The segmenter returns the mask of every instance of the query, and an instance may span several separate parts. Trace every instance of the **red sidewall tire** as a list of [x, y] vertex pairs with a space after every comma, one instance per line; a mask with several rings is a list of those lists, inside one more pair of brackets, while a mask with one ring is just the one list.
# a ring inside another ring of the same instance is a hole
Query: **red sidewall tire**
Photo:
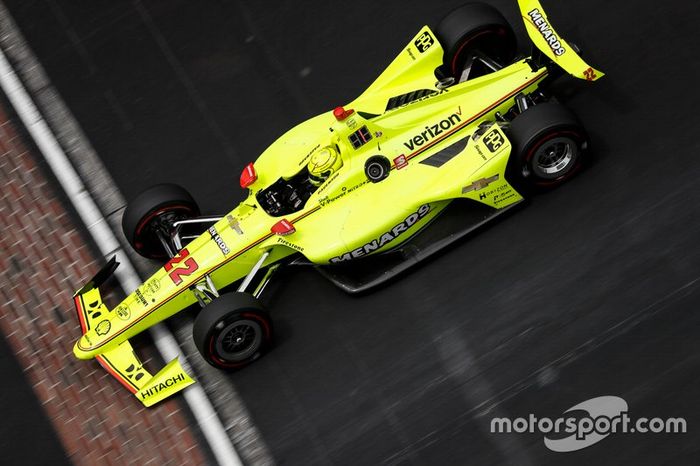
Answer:
[[444, 51], [443, 66], [445, 70], [452, 78], [459, 79], [463, 65], [470, 51], [480, 50], [487, 56], [505, 66], [511, 63], [517, 52], [517, 41], [511, 26], [499, 11], [490, 5], [476, 2], [463, 5], [453, 10], [446, 15], [435, 28], [434, 32]]
[[[204, 307], [195, 320], [193, 328], [193, 340], [202, 357], [211, 365], [222, 370], [232, 370], [239, 369], [251, 363], [257, 359], [271, 346], [274, 332], [272, 322], [268, 314], [258, 300], [248, 293], [235, 292], [224, 294]], [[256, 325], [260, 332], [259, 345], [239, 360], [228, 359], [217, 350], [217, 341], [224, 331], [237, 322], [249, 322]]]
[[147, 189], [134, 198], [127, 206], [122, 217], [122, 229], [127, 240], [137, 253], [150, 259], [161, 259], [168, 257], [160, 242], [150, 227], [163, 216], [168, 216], [176, 218], [192, 218], [200, 215], [200, 210], [193, 198], [184, 188], [173, 184], [160, 184]]
[[571, 129], [556, 129], [544, 134], [539, 140], [528, 149], [524, 160], [529, 166], [529, 168], [532, 172], [532, 159], [537, 150], [550, 140], [559, 137], [563, 137], [568, 138], [575, 142], [579, 148], [579, 152], [572, 164], [564, 174], [554, 179], [548, 180], [540, 179], [532, 182], [537, 186], [544, 188], [550, 188], [561, 184], [576, 174], [582, 168], [583, 162], [583, 158], [581, 152], [583, 151], [582, 146], [586, 140], [584, 135], [577, 131], [575, 127]]
[[[514, 118], [506, 130], [507, 135], [511, 143], [511, 153], [507, 170], [507, 179], [517, 188], [524, 191], [529, 189], [540, 190], [556, 187], [575, 175], [585, 165], [588, 142], [587, 133], [573, 113], [561, 104], [550, 102], [532, 106]], [[562, 142], [569, 140], [573, 151], [571, 163], [566, 166], [560, 176], [554, 177], [542, 174], [541, 169], [536, 171], [533, 164], [535, 156], [542, 146], [556, 138], [561, 138]]]
[[238, 315], [243, 319], [249, 320], [258, 324], [262, 333], [262, 343], [259, 349], [243, 361], [237, 362], [226, 361], [216, 352], [216, 340], [219, 335], [213, 328], [207, 338], [207, 345], [210, 361], [215, 367], [227, 370], [238, 369], [243, 367], [258, 359], [267, 347], [272, 338], [272, 329], [269, 320], [257, 313], [249, 312], [242, 312]]

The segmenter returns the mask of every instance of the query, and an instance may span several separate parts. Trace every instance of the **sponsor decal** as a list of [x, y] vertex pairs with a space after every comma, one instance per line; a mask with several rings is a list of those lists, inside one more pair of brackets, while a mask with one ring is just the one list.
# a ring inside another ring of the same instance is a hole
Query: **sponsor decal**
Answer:
[[394, 106], [387, 111], [393, 111], [418, 103], [449, 92], [449, 89], [445, 88], [438, 91], [430, 90], [423, 90], [427, 93], [421, 97], [411, 100], [400, 105]]
[[486, 145], [490, 152], [495, 153], [499, 149], [505, 144], [505, 140], [501, 132], [495, 129], [484, 135], [483, 140], [484, 144]]
[[495, 195], [493, 201], [494, 205], [502, 204], [503, 203], [512, 199], [516, 197], [516, 193], [511, 189], [510, 189], [496, 196]]
[[479, 194], [479, 200], [485, 200], [491, 197], [491, 202], [495, 205], [501, 204], [514, 198], [517, 197], [517, 194], [508, 183], [504, 183], [494, 188]]
[[127, 367], [125, 371], [128, 378], [131, 379], [138, 381], [145, 376], [145, 373], [141, 371], [143, 370], [142, 366], [138, 366], [138, 367], [133, 364], [132, 364], [128, 367]]
[[216, 230], [214, 226], [211, 226], [208, 231], [212, 239], [217, 245], [221, 251], [225, 256], [229, 254], [230, 250], [224, 241], [221, 237]]
[[229, 226], [240, 235], [243, 235], [243, 230], [241, 229], [239, 221], [231, 215], [229, 214], [226, 216]]
[[107, 334], [110, 331], [111, 327], [111, 323], [107, 320], [102, 320], [95, 328], [95, 330], [98, 335], [103, 336]]
[[396, 168], [398, 170], [408, 166], [408, 161], [405, 155], [403, 154], [394, 159], [393, 161]]
[[278, 237], [278, 241], [277, 239], [278, 244], [281, 244], [291, 248], [298, 251], [303, 252], [304, 248], [302, 247], [285, 240], [282, 238]]
[[487, 191], [480, 193], [479, 198], [481, 201], [491, 196], [496, 196], [509, 191], [512, 190], [509, 184], [505, 183]]
[[498, 180], [500, 176], [497, 174], [490, 177], [484, 178], [474, 181], [471, 185], [467, 186], [462, 189], [462, 195], [472, 191], [478, 191], [486, 188], [490, 184]]
[[153, 386], [147, 390], [140, 392], [141, 397], [145, 400], [147, 398], [160, 392], [181, 382], [185, 382], [186, 378], [184, 373], [181, 373], [168, 379]]
[[329, 177], [317, 191], [319, 193], [323, 192], [327, 188], [328, 188], [335, 179], [339, 176], [340, 172], [336, 171], [334, 174]]
[[426, 204], [419, 207], [417, 211], [409, 215], [401, 222], [388, 231], [384, 233], [378, 238], [371, 241], [358, 248], [339, 256], [334, 257], [330, 259], [330, 263], [338, 263], [358, 258], [364, 256], [382, 248], [400, 236], [428, 214], [430, 211], [430, 205]]
[[586, 80], [591, 81], [595, 80], [597, 77], [597, 75], [595, 71], [592, 67], [588, 67], [583, 73], [584, 76]]
[[316, 146], [306, 155], [306, 156], [302, 158], [298, 165], [301, 166], [305, 164], [314, 152], [320, 148], [320, 144]]
[[94, 302], [88, 304], [86, 309], [88, 317], [89, 317], [91, 321], [100, 317], [102, 313], [98, 310], [100, 302], [98, 301], [92, 301]]
[[144, 306], [148, 306], [148, 302], [142, 293], [140, 289], [136, 289], [135, 292], [135, 294], [139, 302]]
[[152, 295], [156, 293], [160, 288], [160, 283], [158, 279], [154, 278], [150, 280], [143, 286], [143, 292], [144, 296]]
[[124, 303], [121, 303], [115, 310], [116, 315], [122, 320], [127, 320], [131, 317], [131, 313], [128, 305]]
[[430, 126], [425, 126], [425, 130], [419, 134], [411, 138], [403, 144], [411, 151], [413, 151], [417, 146], [421, 146], [444, 132], [449, 130], [462, 121], [461, 115], [462, 115], [461, 105], [455, 113], [437, 123]]
[[345, 187], [341, 187], [341, 192], [337, 195], [333, 197], [326, 196], [319, 199], [319, 203], [321, 207], [323, 207], [343, 197], [359, 188], [364, 185], [370, 182], [369, 180], [364, 180], [364, 181], [356, 185], [349, 188]]
[[414, 44], [420, 53], [424, 53], [426, 51], [434, 44], [434, 40], [432, 36], [431, 36], [429, 32], [425, 31], [414, 42]]
[[416, 58], [410, 46], [406, 50], [411, 59], [414, 61], [416, 60]]
[[557, 56], [562, 56], [566, 51], [561, 41], [557, 36], [540, 11], [536, 8], [535, 8], [528, 12], [528, 16], [531, 18], [532, 22], [537, 28], [553, 52]]

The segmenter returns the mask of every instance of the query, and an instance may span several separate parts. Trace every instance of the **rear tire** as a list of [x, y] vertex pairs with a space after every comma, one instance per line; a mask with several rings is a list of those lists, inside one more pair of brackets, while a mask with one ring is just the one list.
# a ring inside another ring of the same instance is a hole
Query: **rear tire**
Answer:
[[568, 108], [556, 103], [544, 103], [529, 108], [513, 120], [507, 132], [512, 144], [512, 152], [509, 164], [509, 173], [515, 183], [523, 183], [526, 188], [552, 188], [558, 186], [576, 173], [582, 166], [588, 144], [588, 138], [585, 130], [576, 117]]
[[167, 255], [155, 232], [159, 228], [169, 231], [175, 221], [196, 217], [200, 215], [200, 210], [193, 198], [184, 188], [174, 184], [160, 184], [147, 189], [140, 194], [127, 205], [122, 220], [123, 231], [129, 243], [138, 254], [150, 259], [165, 259]]
[[239, 369], [258, 359], [271, 344], [273, 331], [271, 319], [258, 300], [251, 295], [240, 292], [236, 292], [222, 295], [203, 308], [195, 320], [193, 331], [193, 338], [196, 346], [202, 356], [208, 363], [217, 368], [227, 370]]
[[469, 3], [457, 8], [446, 15], [434, 31], [444, 50], [443, 68], [449, 77], [459, 80], [461, 74], [468, 57], [478, 51], [504, 66], [510, 63], [516, 55], [517, 49], [517, 42], [513, 31], [510, 25], [499, 11], [491, 6], [483, 3]]

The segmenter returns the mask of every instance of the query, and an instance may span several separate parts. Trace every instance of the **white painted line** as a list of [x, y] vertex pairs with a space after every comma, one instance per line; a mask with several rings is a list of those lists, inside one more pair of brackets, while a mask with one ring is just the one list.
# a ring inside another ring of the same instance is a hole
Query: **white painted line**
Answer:
[[[103, 255], [116, 255], [121, 265], [116, 271], [116, 275], [123, 289], [128, 292], [137, 288], [142, 283], [128, 257], [67, 157], [5, 56], [4, 51], [0, 50], [0, 85], [70, 200]], [[219, 465], [238, 466], [242, 464], [220, 420], [201, 386], [196, 384], [185, 389], [183, 395], [199, 425]], [[184, 368], [191, 371], [172, 334], [161, 323], [150, 329], [158, 351], [167, 362], [179, 356]]]

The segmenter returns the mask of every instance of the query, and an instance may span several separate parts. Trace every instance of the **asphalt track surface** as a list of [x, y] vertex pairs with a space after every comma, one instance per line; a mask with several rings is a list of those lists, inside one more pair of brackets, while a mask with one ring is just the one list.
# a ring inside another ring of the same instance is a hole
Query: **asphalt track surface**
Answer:
[[0, 448], [3, 464], [12, 465], [44, 465], [49, 464], [59, 466], [71, 464], [63, 451], [62, 447], [37, 399], [33, 396], [31, 388], [18, 364], [12, 356], [6, 340], [0, 335], [0, 373], [4, 379], [0, 390], [0, 420]]
[[[534, 198], [526, 208], [481, 232], [387, 287], [363, 297], [348, 297], [309, 269], [288, 273], [266, 297], [277, 326], [278, 344], [264, 359], [231, 376], [279, 464], [695, 464], [700, 453], [697, 388], [700, 384], [700, 249], [700, 191], [695, 187], [700, 171], [696, 85], [699, 3], [683, 1], [606, 2], [593, 1], [545, 2], [545, 8], [558, 31], [584, 48], [588, 61], [608, 75], [595, 84], [562, 80], [558, 96], [577, 113], [592, 135], [593, 165], [559, 190]], [[188, 186], [207, 213], [228, 211], [244, 196], [236, 183], [242, 167], [293, 124], [350, 100], [362, 91], [423, 24], [433, 24], [458, 2], [310, 2], [277, 4], [248, 1], [73, 2], [10, 0], [6, 3], [35, 52], [127, 198], [154, 182], [171, 181]], [[604, 394], [624, 397], [632, 417], [685, 417], [690, 431], [685, 435], [617, 434], [577, 453], [554, 453], [544, 448], [540, 434], [489, 434], [491, 417], [557, 416], [575, 404]], [[524, 45], [524, 30], [513, 1], [493, 1], [511, 22]]]

